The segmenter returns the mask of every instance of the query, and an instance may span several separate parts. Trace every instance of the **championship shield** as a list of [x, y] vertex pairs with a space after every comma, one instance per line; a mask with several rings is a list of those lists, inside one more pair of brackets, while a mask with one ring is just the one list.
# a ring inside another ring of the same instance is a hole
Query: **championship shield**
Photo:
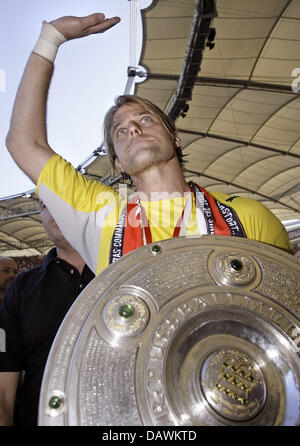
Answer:
[[44, 375], [39, 408], [39, 424], [49, 426], [56, 425], [73, 426], [189, 426], [228, 425], [236, 426], [257, 425], [300, 425], [300, 262], [291, 255], [265, 244], [236, 237], [214, 236], [181, 237], [151, 244], [130, 253], [103, 271], [80, 295], [66, 316], [58, 332], [50, 352]]

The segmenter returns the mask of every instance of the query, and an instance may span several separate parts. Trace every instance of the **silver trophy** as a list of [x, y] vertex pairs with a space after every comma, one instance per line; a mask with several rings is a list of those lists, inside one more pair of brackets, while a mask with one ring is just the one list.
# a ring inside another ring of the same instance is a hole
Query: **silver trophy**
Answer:
[[128, 426], [288, 425], [300, 425], [300, 262], [291, 255], [265, 244], [236, 237], [214, 236], [176, 238], [152, 244], [134, 251], [108, 267], [82, 292], [66, 316], [53, 343], [45, 371], [41, 393], [39, 415], [39, 425]]

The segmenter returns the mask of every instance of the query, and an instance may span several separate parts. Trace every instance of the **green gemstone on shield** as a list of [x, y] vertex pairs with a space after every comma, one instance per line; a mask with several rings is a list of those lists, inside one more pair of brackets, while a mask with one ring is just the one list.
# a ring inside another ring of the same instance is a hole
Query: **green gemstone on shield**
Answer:
[[237, 271], [241, 271], [243, 268], [243, 263], [238, 259], [235, 259], [231, 260], [230, 264], [231, 268], [232, 268]]
[[62, 404], [62, 400], [61, 398], [57, 396], [53, 396], [53, 398], [52, 396], [49, 402], [49, 407], [52, 409], [58, 409], [60, 408]]
[[153, 245], [151, 249], [154, 254], [157, 254], [161, 252], [161, 247], [158, 245]]
[[122, 305], [119, 309], [119, 315], [122, 317], [126, 318], [130, 318], [134, 313], [134, 308], [129, 304], [124, 304], [126, 305]]

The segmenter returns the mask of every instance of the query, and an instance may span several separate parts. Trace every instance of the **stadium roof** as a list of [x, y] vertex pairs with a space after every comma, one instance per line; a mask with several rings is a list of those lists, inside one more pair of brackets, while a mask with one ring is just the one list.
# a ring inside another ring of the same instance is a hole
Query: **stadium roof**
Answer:
[[[300, 209], [300, 2], [296, 0], [184, 0], [154, 0], [151, 6], [142, 12], [144, 40], [140, 65], [147, 69], [146, 81], [137, 84], [135, 93], [151, 100], [175, 119], [187, 161], [185, 172], [186, 180], [194, 180], [209, 191], [216, 191], [253, 198], [262, 202], [282, 221], [300, 219]], [[46, 252], [51, 245], [40, 222], [36, 198], [24, 195], [0, 199], [0, 252], [29, 254]], [[78, 168], [86, 176], [110, 184], [115, 184], [120, 180], [112, 178], [103, 146]], [[131, 78], [144, 75], [144, 71], [132, 68], [129, 72]]]

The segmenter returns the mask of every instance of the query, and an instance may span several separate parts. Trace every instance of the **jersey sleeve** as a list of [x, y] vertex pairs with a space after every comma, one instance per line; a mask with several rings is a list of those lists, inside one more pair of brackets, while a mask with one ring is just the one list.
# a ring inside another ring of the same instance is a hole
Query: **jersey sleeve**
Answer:
[[289, 253], [294, 253], [286, 231], [283, 225], [277, 217], [267, 208], [262, 204], [256, 201], [252, 200], [250, 218], [245, 218], [246, 222], [245, 225], [248, 238], [255, 239], [274, 246], [282, 249]]
[[58, 155], [53, 155], [41, 172], [37, 185], [37, 192], [41, 200], [44, 202], [52, 216], [69, 242], [81, 255], [92, 271], [96, 274], [99, 254], [99, 245], [103, 229], [107, 223], [108, 217], [113, 226], [116, 224], [120, 211], [120, 203], [118, 199], [118, 194], [109, 187], [102, 184], [96, 181], [87, 179], [77, 171], [73, 166]]
[[258, 201], [248, 198], [238, 197], [230, 197], [220, 193], [221, 194], [213, 194], [216, 198], [224, 203], [226, 203], [234, 209], [238, 216], [244, 228], [247, 238], [265, 243], [279, 248], [293, 255], [293, 250], [287, 233], [282, 223], [268, 208]]

